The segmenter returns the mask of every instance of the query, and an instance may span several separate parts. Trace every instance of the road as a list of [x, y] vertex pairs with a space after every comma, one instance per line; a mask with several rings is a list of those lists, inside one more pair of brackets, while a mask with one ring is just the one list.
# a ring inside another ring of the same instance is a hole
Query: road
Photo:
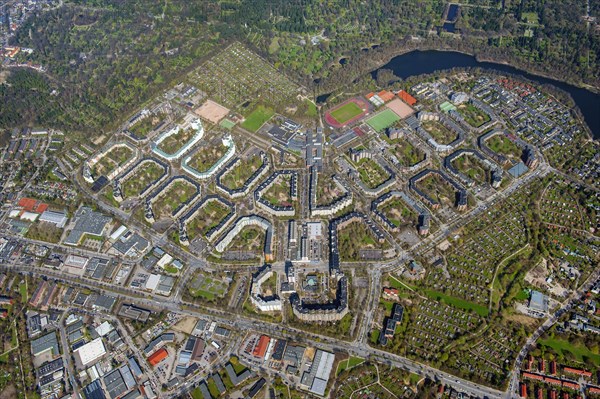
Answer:
[[416, 374], [449, 384], [456, 387], [464, 392], [478, 397], [501, 398], [504, 393], [492, 388], [481, 386], [409, 359], [364, 345], [358, 345], [354, 342], [348, 342], [335, 338], [313, 333], [287, 326], [253, 319], [225, 311], [200, 307], [180, 301], [168, 300], [157, 295], [146, 295], [150, 298], [142, 298], [135, 290], [111, 285], [82, 277], [74, 276], [64, 272], [58, 272], [28, 265], [0, 263], [0, 270], [10, 271], [54, 280], [74, 286], [84, 288], [95, 287], [104, 293], [111, 294], [119, 299], [139, 304], [194, 317], [206, 317], [208, 313], [212, 319], [218, 322], [229, 325], [239, 331], [249, 331], [254, 330], [329, 350], [336, 351], [345, 351], [353, 355], [377, 360], [384, 359], [390, 364]]

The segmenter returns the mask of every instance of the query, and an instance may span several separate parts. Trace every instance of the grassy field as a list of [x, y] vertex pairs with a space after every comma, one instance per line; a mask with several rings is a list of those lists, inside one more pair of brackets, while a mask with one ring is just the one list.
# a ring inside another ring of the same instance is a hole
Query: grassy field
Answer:
[[257, 170], [259, 169], [262, 164], [262, 158], [258, 155], [254, 155], [254, 156], [244, 159], [237, 163], [235, 167], [229, 170], [221, 179], [221, 184], [228, 188], [233, 190], [241, 188], [253, 174]]
[[153, 208], [155, 214], [157, 218], [157, 220], [166, 217], [171, 216], [174, 211], [183, 203], [189, 200], [196, 192], [196, 188], [187, 182], [185, 181], [176, 181], [170, 185], [166, 193], [161, 196], [156, 202]]
[[377, 187], [385, 182], [390, 176], [378, 163], [371, 159], [363, 158], [358, 163], [356, 166], [361, 180], [368, 188], [372, 189]]
[[263, 198], [270, 203], [275, 206], [289, 206], [291, 203], [290, 188], [291, 190], [291, 177], [288, 175], [280, 175], [277, 179], [267, 191], [263, 193]]
[[408, 207], [404, 203], [401, 199], [397, 198], [389, 201], [379, 210], [397, 227], [404, 225], [411, 225], [414, 220], [416, 220], [416, 214]]
[[464, 118], [467, 123], [476, 128], [477, 128], [490, 121], [490, 117], [484, 112], [471, 104], [463, 104], [458, 107], [458, 111]]
[[424, 290], [423, 292], [429, 297], [434, 300], [441, 301], [448, 305], [462, 309], [467, 310], [471, 310], [483, 317], [487, 317], [489, 313], [488, 307], [470, 302], [462, 299], [446, 295], [440, 292], [432, 290]]
[[247, 117], [241, 125], [244, 128], [252, 132], [256, 132], [260, 127], [274, 115], [274, 111], [262, 105], [258, 105], [256, 109]]
[[343, 125], [343, 124], [361, 114], [363, 111], [356, 103], [352, 102], [348, 102], [339, 108], [334, 110], [330, 113], [333, 118], [339, 123]]
[[487, 146], [493, 151], [497, 153], [502, 154], [509, 157], [518, 159], [521, 156], [522, 150], [514, 143], [507, 137], [501, 134], [499, 134], [489, 138], [486, 142]]
[[228, 130], [230, 130], [235, 126], [235, 122], [232, 121], [226, 118], [225, 118], [218, 124], [222, 127]]
[[396, 157], [401, 165], [405, 167], [410, 167], [417, 164], [425, 159], [425, 154], [419, 149], [406, 140], [399, 140], [392, 148], [392, 152]]
[[127, 198], [139, 195], [150, 183], [161, 177], [165, 170], [159, 165], [154, 162], [146, 162], [133, 174], [129, 178], [123, 182], [121, 182], [121, 187], [123, 195]]
[[197, 171], [202, 173], [207, 171], [224, 155], [227, 150], [227, 147], [221, 144], [216, 146], [208, 146], [200, 148], [192, 157], [189, 162], [188, 165]]
[[564, 352], [569, 352], [576, 357], [577, 360], [583, 362], [585, 358], [590, 359], [596, 366], [600, 366], [600, 354], [595, 354], [590, 351], [587, 347], [583, 346], [574, 345], [565, 340], [558, 339], [554, 338], [550, 338], [546, 339], [541, 339], [537, 342], [542, 345], [550, 348], [563, 356]]
[[192, 239], [199, 235], [205, 236], [211, 229], [215, 227], [229, 214], [230, 210], [224, 205], [221, 202], [213, 200], [208, 202], [201, 208], [193, 219], [188, 223], [187, 230], [189, 239]]
[[359, 357], [350, 357], [350, 358], [340, 362], [337, 369], [336, 375], [338, 375], [344, 371], [352, 368], [364, 362], [364, 359]]
[[178, 132], [166, 138], [160, 143], [159, 148], [163, 151], [168, 154], [173, 154], [186, 143], [192, 139], [197, 132], [198, 131], [192, 128], [183, 129], [179, 128]]
[[478, 184], [482, 184], [490, 180], [488, 169], [484, 168], [482, 163], [476, 158], [465, 154], [453, 160], [452, 164], [461, 172], [470, 178]]
[[422, 126], [434, 139], [437, 143], [445, 145], [448, 144], [455, 140], [458, 135], [454, 132], [444, 126], [444, 125], [437, 121], [423, 121]]
[[385, 110], [373, 116], [366, 120], [366, 123], [377, 132], [381, 132], [388, 127], [392, 126], [395, 123], [400, 120], [400, 117], [390, 109], [385, 109]]

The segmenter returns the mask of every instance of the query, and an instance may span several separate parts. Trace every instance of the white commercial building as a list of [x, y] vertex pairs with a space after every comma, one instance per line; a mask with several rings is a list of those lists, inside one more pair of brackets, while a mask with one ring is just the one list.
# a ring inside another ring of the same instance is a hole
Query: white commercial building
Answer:
[[82, 367], [86, 367], [100, 359], [100, 358], [106, 354], [106, 350], [103, 342], [101, 338], [96, 338], [96, 339], [82, 346], [74, 351], [73, 353], [78, 364], [82, 366]]

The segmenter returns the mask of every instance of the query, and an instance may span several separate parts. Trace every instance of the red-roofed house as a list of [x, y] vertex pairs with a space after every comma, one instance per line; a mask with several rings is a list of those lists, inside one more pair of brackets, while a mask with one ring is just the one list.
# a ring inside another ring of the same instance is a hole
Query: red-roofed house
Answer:
[[553, 359], [550, 363], [550, 374], [555, 375], [556, 375], [556, 363]]
[[567, 381], [563, 381], [563, 386], [571, 389], [578, 390], [579, 390], [579, 384]]
[[544, 380], [544, 377], [536, 374], [525, 372], [523, 374], [524, 379], [525, 378], [532, 379], [542, 381]]
[[543, 389], [540, 387], [538, 387], [536, 393], [536, 399], [543, 399]]
[[523, 398], [527, 398], [527, 389], [526, 384], [522, 383], [521, 382], [520, 389], [520, 396]]
[[568, 367], [564, 367], [563, 369], [565, 373], [569, 373], [583, 376], [587, 377], [591, 377], [592, 375], [592, 373], [588, 371], [585, 370]]
[[557, 394], [555, 390], [551, 390], [553, 391], [550, 391], [550, 396], [549, 394], [550, 399], [556, 399], [557, 395]]
[[398, 293], [398, 289], [394, 288], [384, 288], [383, 292], [383, 296], [388, 298], [397, 299], [395, 300], [399, 299]]
[[588, 386], [588, 392], [591, 394], [600, 394], [600, 388], [598, 387]]

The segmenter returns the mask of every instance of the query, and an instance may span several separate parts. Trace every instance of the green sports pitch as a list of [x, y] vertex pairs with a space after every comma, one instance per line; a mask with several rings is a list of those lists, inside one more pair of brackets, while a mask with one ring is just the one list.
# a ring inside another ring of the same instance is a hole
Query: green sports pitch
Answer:
[[389, 127], [399, 120], [401, 119], [398, 115], [391, 110], [387, 109], [379, 113], [366, 120], [366, 123], [377, 132], [380, 132], [388, 127]]
[[338, 123], [343, 124], [352, 119], [363, 113], [363, 109], [360, 108], [356, 103], [352, 102], [348, 102], [339, 108], [334, 110], [330, 114]]

